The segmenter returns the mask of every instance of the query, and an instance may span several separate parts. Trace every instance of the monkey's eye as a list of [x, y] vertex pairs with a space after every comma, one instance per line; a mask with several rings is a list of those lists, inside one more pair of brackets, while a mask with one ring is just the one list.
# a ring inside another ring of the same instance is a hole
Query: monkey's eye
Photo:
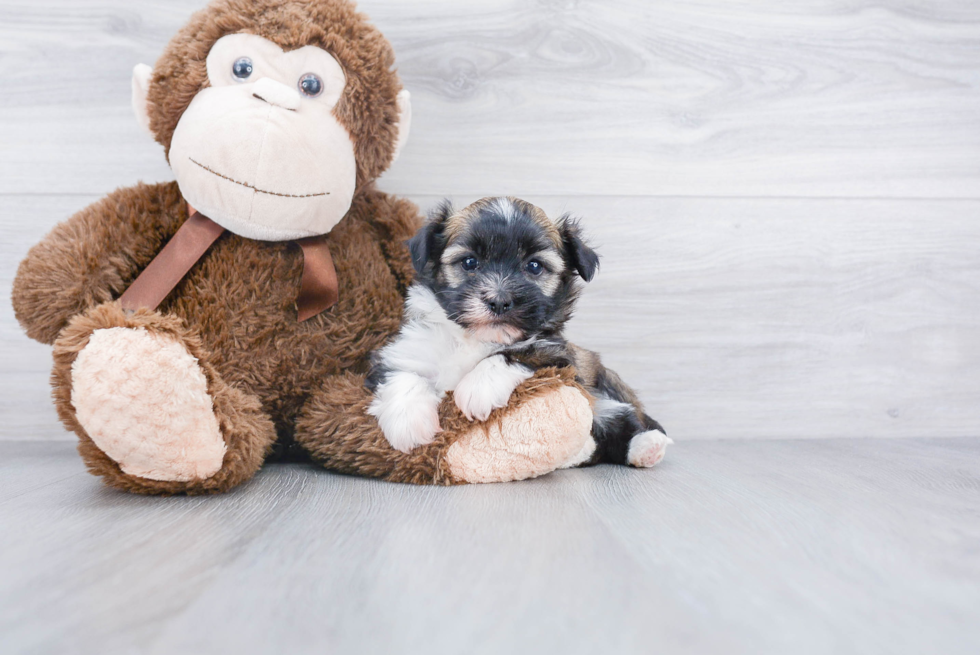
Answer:
[[298, 87], [303, 94], [309, 97], [314, 98], [320, 95], [323, 90], [323, 84], [321, 78], [312, 73], [307, 73], [301, 77], [298, 83]]
[[472, 271], [478, 268], [480, 262], [474, 257], [468, 257], [461, 262], [461, 264], [463, 269], [467, 271]]
[[232, 69], [233, 75], [239, 80], [244, 80], [250, 77], [253, 71], [253, 63], [251, 59], [247, 57], [241, 57], [234, 62]]
[[531, 274], [535, 276], [540, 275], [544, 269], [541, 263], [536, 260], [530, 260], [526, 265], [526, 270]]

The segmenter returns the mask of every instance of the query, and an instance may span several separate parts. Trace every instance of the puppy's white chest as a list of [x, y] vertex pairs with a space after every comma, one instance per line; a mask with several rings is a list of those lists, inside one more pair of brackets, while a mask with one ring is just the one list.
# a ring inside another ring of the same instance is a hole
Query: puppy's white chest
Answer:
[[395, 341], [384, 348], [382, 354], [386, 365], [394, 370], [411, 372], [429, 381], [433, 388], [440, 393], [454, 390], [464, 376], [471, 371], [483, 360], [497, 351], [500, 345], [489, 342], [480, 341], [448, 318], [429, 290], [415, 286], [410, 289], [407, 308], [410, 318]]

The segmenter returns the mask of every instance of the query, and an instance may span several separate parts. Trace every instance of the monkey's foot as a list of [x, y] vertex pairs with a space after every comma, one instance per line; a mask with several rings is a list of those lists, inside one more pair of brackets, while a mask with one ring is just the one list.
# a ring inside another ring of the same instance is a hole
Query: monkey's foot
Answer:
[[628, 463], [632, 466], [642, 468], [652, 467], [659, 463], [664, 458], [667, 445], [674, 444], [672, 440], [659, 430], [652, 430], [635, 435], [630, 442], [627, 458]]
[[115, 327], [95, 330], [71, 366], [71, 402], [75, 409], [78, 421], [95, 444], [127, 474], [150, 480], [184, 482], [209, 478], [221, 469], [226, 447], [216, 418], [207, 380], [197, 360], [183, 345], [166, 335], [139, 328]]
[[578, 388], [571, 386], [559, 386], [550, 390], [513, 404], [513, 409], [505, 409], [499, 420], [475, 426], [465, 432], [447, 451], [446, 460], [454, 477], [472, 483], [512, 481], [536, 477], [557, 469], [595, 447], [590, 435], [592, 420], [592, 411], [589, 400]]
[[565, 469], [574, 468], [584, 464], [592, 458], [596, 451], [597, 445], [593, 437], [590, 436], [580, 451], [571, 459], [562, 464], [560, 468]]

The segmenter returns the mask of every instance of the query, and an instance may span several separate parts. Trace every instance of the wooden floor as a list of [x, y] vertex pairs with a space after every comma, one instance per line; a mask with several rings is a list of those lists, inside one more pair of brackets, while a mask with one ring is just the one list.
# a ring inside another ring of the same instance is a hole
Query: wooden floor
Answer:
[[677, 444], [662, 465], [646, 472], [614, 466], [562, 472], [524, 483], [443, 489], [402, 486], [340, 476], [297, 463], [270, 466], [248, 485], [221, 498], [137, 498], [106, 489], [84, 471], [70, 443], [0, 442], [0, 653], [451, 653], [737, 653], [976, 654], [980, 646], [980, 439], [851, 440], [697, 441]]

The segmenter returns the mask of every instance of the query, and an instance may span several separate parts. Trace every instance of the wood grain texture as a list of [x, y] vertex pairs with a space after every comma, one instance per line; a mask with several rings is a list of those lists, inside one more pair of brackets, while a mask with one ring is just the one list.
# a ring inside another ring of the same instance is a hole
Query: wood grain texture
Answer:
[[614, 467], [562, 472], [526, 483], [446, 489], [416, 488], [338, 476], [300, 465], [272, 465], [238, 492], [215, 498], [141, 498], [106, 490], [86, 474], [69, 444], [1, 443], [0, 456], [0, 651], [7, 653], [391, 653], [747, 653], [973, 654], [980, 648], [980, 565], [975, 546], [980, 536], [980, 440], [680, 442], [657, 469], [642, 471]]
[[[383, 182], [388, 189], [407, 194], [477, 193], [629, 195], [889, 197], [977, 197], [980, 175], [980, 5], [969, 0], [931, 2], [853, 0], [649, 2], [645, 0], [482, 0], [460, 3], [449, 0], [365, 0], [359, 4], [393, 41], [404, 81], [414, 95], [415, 121], [407, 150]], [[102, 193], [140, 179], [155, 181], [170, 176], [158, 147], [140, 134], [129, 111], [129, 77], [133, 64], [153, 61], [173, 33], [204, 0], [4, 0], [0, 14], [0, 192]]]
[[[606, 362], [637, 388], [649, 409], [675, 439], [957, 436], [980, 436], [980, 262], [975, 251], [980, 239], [980, 201], [955, 201], [751, 199], [565, 198], [528, 196], [554, 216], [566, 210], [579, 215], [603, 259], [600, 273], [586, 291], [568, 333], [577, 343], [602, 353]], [[6, 364], [0, 379], [0, 439], [67, 437], [55, 420], [48, 398], [49, 348], [30, 342], [16, 324], [8, 303], [0, 307], [0, 357]], [[0, 283], [6, 297], [18, 260], [51, 226], [95, 198], [88, 196], [56, 197], [0, 196], [0, 216], [32, 216], [11, 229], [0, 243]], [[413, 196], [421, 207], [434, 207], [437, 197]], [[456, 196], [457, 205], [475, 198]]]

